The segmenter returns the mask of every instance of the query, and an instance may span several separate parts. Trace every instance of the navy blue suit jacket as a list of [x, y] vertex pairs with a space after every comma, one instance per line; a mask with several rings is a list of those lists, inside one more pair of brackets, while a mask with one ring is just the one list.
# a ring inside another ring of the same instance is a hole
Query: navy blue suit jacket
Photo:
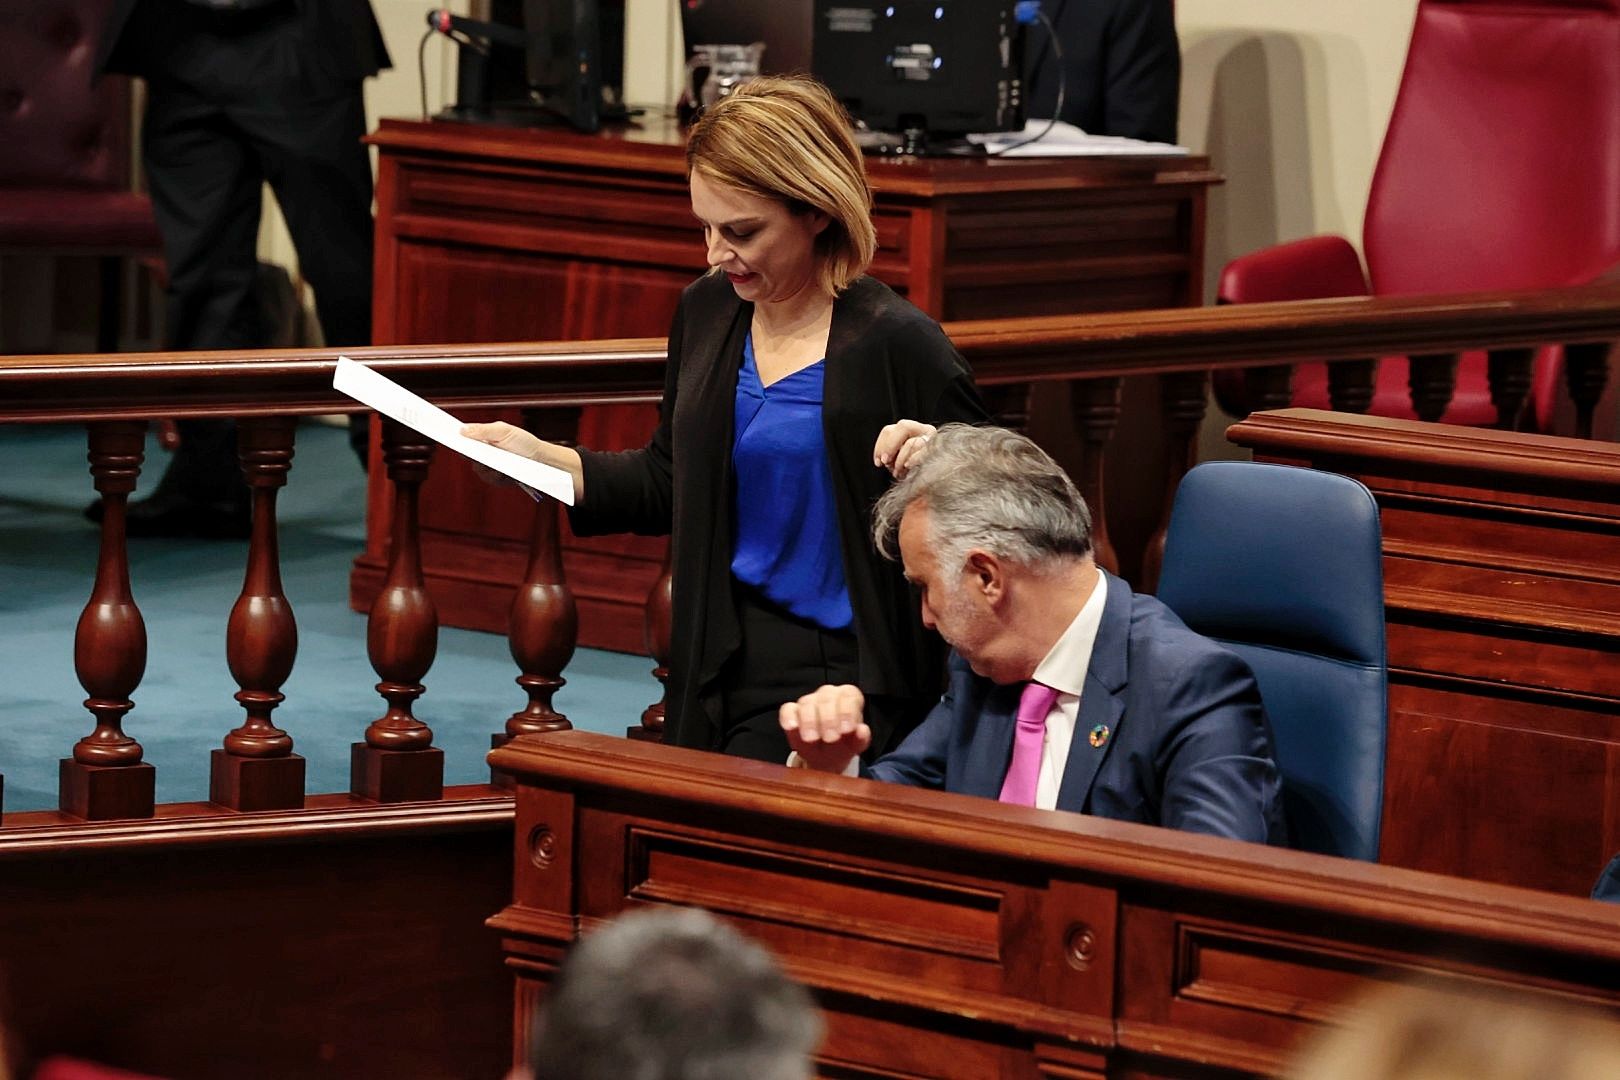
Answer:
[[[1281, 844], [1286, 838], [1271, 734], [1251, 671], [1240, 657], [1186, 627], [1174, 613], [1151, 597], [1134, 594], [1125, 582], [1104, 573], [1108, 594], [1083, 688], [1077, 722], [1056, 808], [1244, 840]], [[997, 799], [1011, 755], [1021, 685], [999, 686], [973, 672], [964, 659], [952, 653], [947, 692], [921, 725], [897, 748], [862, 773], [883, 780]], [[1099, 725], [1108, 732], [1105, 739], [1090, 738]]]

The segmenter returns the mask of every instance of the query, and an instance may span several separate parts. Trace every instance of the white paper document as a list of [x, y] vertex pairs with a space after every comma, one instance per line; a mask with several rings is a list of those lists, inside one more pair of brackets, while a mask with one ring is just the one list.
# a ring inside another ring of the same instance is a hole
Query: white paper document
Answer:
[[967, 135], [968, 140], [981, 144], [991, 155], [1006, 151], [1007, 157], [1079, 156], [1188, 155], [1189, 148], [1171, 144], [1143, 141], [1120, 136], [1093, 135], [1065, 122], [1059, 122], [1038, 139], [1025, 145], [1017, 145], [1045, 131], [1049, 121], [1045, 119], [1029, 119], [1023, 131]]
[[464, 455], [517, 481], [532, 491], [548, 495], [568, 505], [574, 504], [573, 479], [567, 471], [512, 453], [461, 435], [462, 421], [367, 366], [341, 356], [334, 371], [333, 386], [342, 393]]

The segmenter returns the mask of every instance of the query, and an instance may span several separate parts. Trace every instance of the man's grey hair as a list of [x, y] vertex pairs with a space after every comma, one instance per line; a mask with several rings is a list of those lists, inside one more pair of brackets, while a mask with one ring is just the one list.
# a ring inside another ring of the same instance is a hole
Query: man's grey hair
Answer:
[[657, 909], [629, 913], [585, 937], [567, 956], [536, 1019], [530, 1045], [530, 1068], [536, 1080], [809, 1080], [812, 1055], [822, 1036], [821, 1015], [805, 989], [787, 978], [767, 951], [699, 909]]
[[930, 512], [927, 543], [943, 572], [960, 570], [972, 549], [981, 549], [1006, 560], [1039, 569], [1055, 561], [1088, 556], [1092, 551], [1090, 511], [1068, 475], [1027, 436], [1002, 428], [953, 424], [940, 428], [927, 443], [924, 458], [880, 498], [873, 510], [872, 529], [877, 549], [887, 558], [898, 559], [898, 527], [907, 507], [923, 502]]

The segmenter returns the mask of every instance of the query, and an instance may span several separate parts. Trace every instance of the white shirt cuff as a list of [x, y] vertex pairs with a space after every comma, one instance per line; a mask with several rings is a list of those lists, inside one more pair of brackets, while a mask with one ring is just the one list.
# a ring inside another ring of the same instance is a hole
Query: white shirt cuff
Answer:
[[[790, 751], [786, 764], [790, 768], [806, 769], [811, 768], [797, 751]], [[840, 774], [847, 777], [859, 777], [859, 756], [852, 756]]]

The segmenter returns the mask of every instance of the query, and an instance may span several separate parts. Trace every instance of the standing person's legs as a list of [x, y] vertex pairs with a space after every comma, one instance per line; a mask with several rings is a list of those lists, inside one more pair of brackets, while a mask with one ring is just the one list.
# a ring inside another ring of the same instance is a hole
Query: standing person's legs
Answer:
[[[163, 237], [167, 275], [167, 337], [173, 349], [248, 349], [263, 344], [264, 330], [254, 289], [262, 175], [241, 134], [221, 109], [199, 96], [169, 85], [151, 86], [143, 132], [143, 158], [156, 219]], [[234, 423], [217, 420], [181, 420], [181, 443], [152, 496], [131, 506], [128, 525], [131, 535], [247, 535], [248, 493], [239, 471]]]
[[858, 657], [855, 639], [849, 632], [830, 632], [775, 607], [745, 588], [737, 585], [741, 645], [722, 677], [722, 700], [724, 715], [719, 750], [726, 754], [785, 764], [790, 750], [778, 719], [780, 706], [825, 685], [858, 682]]
[[[366, 131], [363, 98], [359, 82], [329, 94], [285, 103], [270, 111], [249, 104], [232, 110], [235, 118], [251, 134], [265, 174], [281, 207], [299, 257], [301, 273], [314, 289], [319, 320], [327, 346], [353, 346], [371, 344], [373, 250], [372, 177], [369, 155], [361, 140]], [[364, 462], [364, 414], [358, 414], [350, 436], [358, 435], [356, 449]]]

